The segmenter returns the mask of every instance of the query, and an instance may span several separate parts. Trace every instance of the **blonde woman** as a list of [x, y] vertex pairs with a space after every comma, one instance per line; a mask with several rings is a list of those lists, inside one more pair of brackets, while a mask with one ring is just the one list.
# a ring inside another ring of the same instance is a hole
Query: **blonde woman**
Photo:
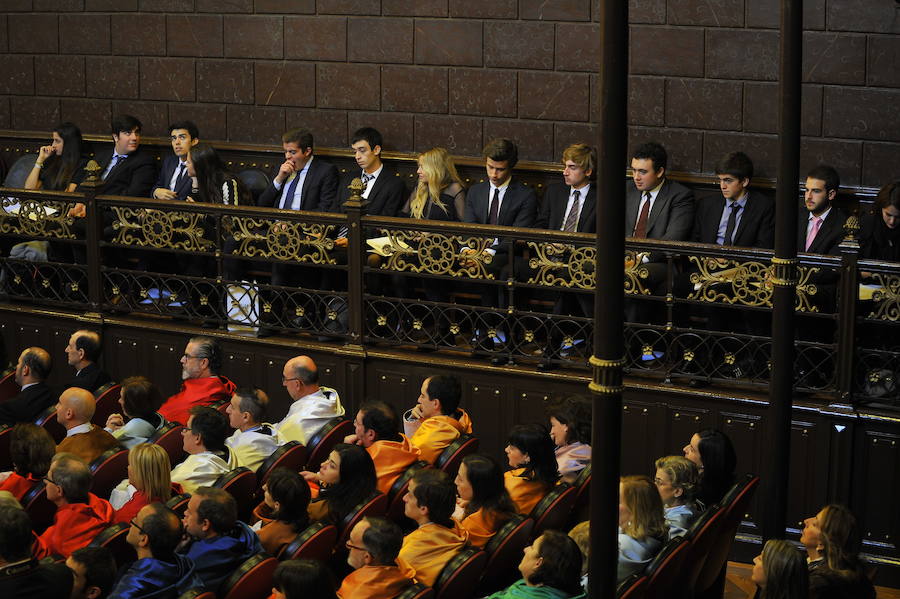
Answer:
[[620, 479], [619, 500], [619, 529], [618, 540], [619, 554], [617, 576], [619, 582], [636, 572], [643, 570], [661, 548], [668, 535], [668, 528], [665, 521], [662, 501], [658, 492], [650, 478], [645, 476], [625, 476]]
[[130, 449], [128, 459], [128, 479], [121, 484], [112, 492], [111, 503], [118, 497], [129, 499], [115, 513], [114, 522], [130, 522], [144, 506], [156, 502], [166, 502], [171, 498], [173, 489], [170, 477], [171, 465], [167, 452], [158, 444], [141, 443]]
[[655, 483], [665, 509], [665, 519], [669, 529], [669, 538], [684, 535], [700, 511], [694, 500], [699, 477], [699, 471], [695, 464], [683, 456], [666, 456], [656, 460], [655, 464], [656, 470]]
[[455, 167], [454, 162], [445, 148], [436, 147], [420, 154], [418, 158], [418, 184], [401, 212], [416, 219], [450, 221], [463, 221], [466, 193]]

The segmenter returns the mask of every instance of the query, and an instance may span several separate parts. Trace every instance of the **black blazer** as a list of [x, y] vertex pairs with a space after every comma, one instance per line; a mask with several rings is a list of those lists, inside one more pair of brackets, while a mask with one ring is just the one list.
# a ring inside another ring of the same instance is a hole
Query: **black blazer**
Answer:
[[[393, 168], [384, 165], [381, 172], [375, 181], [367, 199], [368, 205], [366, 210], [367, 214], [391, 217], [401, 216], [400, 212], [404, 204], [406, 193], [406, 187], [402, 179]], [[360, 177], [361, 171], [354, 170], [341, 183], [339, 191], [339, 199], [333, 207], [333, 212], [342, 212], [344, 203], [350, 198], [349, 186], [353, 179]]]
[[[164, 159], [157, 181], [151, 190], [150, 197], [155, 193], [156, 189], [160, 188], [169, 189], [169, 184], [180, 162], [177, 156], [173, 154]], [[186, 175], [179, 186], [174, 190], [177, 195], [176, 200], [184, 200], [191, 192], [191, 178]]]
[[[693, 225], [695, 208], [693, 191], [677, 182], [666, 179], [663, 184], [655, 200], [648, 216], [646, 238], [651, 239], [678, 241], [690, 240]], [[625, 233], [626, 237], [630, 237], [633, 233], [640, 211], [642, 199], [642, 192], [632, 185], [626, 194]]]
[[24, 422], [32, 422], [45, 410], [57, 401], [51, 390], [45, 383], [41, 382], [29, 387], [12, 398], [0, 403], [0, 424], [13, 425]]
[[91, 363], [79, 372], [67, 383], [65, 388], [74, 387], [85, 389], [93, 393], [98, 389], [107, 383], [111, 382], [112, 378], [95, 363]]
[[[137, 197], [150, 197], [150, 191], [156, 179], [156, 167], [154, 158], [140, 147], [135, 151], [128, 155], [126, 159], [120, 160], [105, 179], [102, 187], [98, 190], [101, 194]], [[97, 152], [95, 158], [101, 168], [101, 175], [112, 159], [114, 148], [110, 147]]]
[[807, 229], [809, 218], [809, 212], [805, 207], [801, 207], [798, 219], [797, 251], [800, 252], [835, 255], [839, 253], [839, 246], [844, 236], [843, 226], [847, 219], [846, 215], [834, 205], [821, 226], [809, 249], [805, 250]]
[[[533, 227], [537, 217], [537, 198], [533, 189], [512, 179], [505, 193], [498, 215], [498, 225], [502, 226], [525, 227]], [[467, 191], [464, 221], [468, 223], [489, 224], [490, 197], [491, 191], [490, 183], [486, 181], [473, 186]]]
[[[540, 229], [560, 230], [563, 225], [570, 189], [566, 184], [557, 183], [547, 187], [538, 217], [533, 227]], [[592, 181], [587, 196], [584, 200], [576, 230], [583, 233], [596, 233], [596, 181]]]
[[[733, 237], [735, 246], [761, 248], [774, 248], [774, 202], [769, 198], [751, 191], [748, 195], [743, 215]], [[693, 235], [693, 241], [711, 244], [716, 244], [719, 224], [725, 207], [725, 198], [717, 194], [702, 198], [696, 202], [696, 211]]]
[[[313, 157], [303, 183], [300, 210], [326, 212], [331, 211], [337, 200], [338, 184], [339, 178], [336, 166], [317, 157]], [[278, 208], [282, 193], [289, 184], [287, 179], [280, 189], [275, 188], [273, 175], [273, 180], [259, 198], [258, 205], [262, 207], [271, 207]]]

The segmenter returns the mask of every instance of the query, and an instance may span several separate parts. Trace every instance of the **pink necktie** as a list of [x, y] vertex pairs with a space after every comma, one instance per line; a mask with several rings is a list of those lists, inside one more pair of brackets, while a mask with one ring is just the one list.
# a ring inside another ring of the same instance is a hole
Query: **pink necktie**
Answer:
[[813, 217], [813, 224], [811, 229], [807, 237], [806, 243], [805, 250], [808, 251], [814, 240], [821, 226], [822, 220], [820, 217]]

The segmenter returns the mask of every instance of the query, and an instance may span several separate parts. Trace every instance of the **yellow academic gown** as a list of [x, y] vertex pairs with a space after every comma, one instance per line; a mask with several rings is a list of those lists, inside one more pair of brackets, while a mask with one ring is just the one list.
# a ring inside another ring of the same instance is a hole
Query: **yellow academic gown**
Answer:
[[389, 566], [364, 566], [347, 575], [336, 595], [341, 599], [392, 599], [400, 594], [412, 583], [416, 573], [404, 561], [397, 559], [397, 565]]
[[460, 409], [461, 416], [458, 420], [452, 416], [442, 415], [433, 416], [422, 421], [418, 428], [410, 439], [411, 444], [420, 449], [420, 459], [433, 464], [443, 451], [462, 434], [472, 434], [472, 423], [470, 418], [464, 410]]
[[454, 528], [451, 529], [435, 523], [428, 523], [421, 526], [406, 536], [398, 557], [415, 570], [417, 581], [429, 587], [434, 586], [442, 570], [451, 559], [465, 547], [469, 535], [454, 522]]
[[516, 506], [519, 513], [528, 516], [549, 490], [545, 484], [539, 481], [532, 481], [521, 476], [525, 469], [519, 468], [514, 470], [506, 472], [504, 476], [504, 480], [505, 486], [513, 502]]

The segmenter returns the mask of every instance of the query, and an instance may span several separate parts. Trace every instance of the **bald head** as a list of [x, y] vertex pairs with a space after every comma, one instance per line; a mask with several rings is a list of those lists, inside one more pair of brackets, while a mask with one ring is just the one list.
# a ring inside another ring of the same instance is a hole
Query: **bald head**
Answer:
[[95, 412], [96, 403], [93, 395], [89, 391], [75, 386], [64, 391], [60, 396], [57, 408], [57, 419], [67, 430], [74, 427], [91, 421]]
[[316, 391], [319, 387], [318, 382], [318, 371], [314, 361], [309, 357], [304, 355], [291, 358], [285, 365], [283, 371], [283, 383], [292, 399], [296, 400]]
[[16, 367], [15, 378], [16, 382], [20, 387], [29, 384], [41, 382], [46, 379], [50, 372], [52, 364], [50, 356], [48, 352], [42, 348], [38, 347], [29, 347], [21, 353]]

